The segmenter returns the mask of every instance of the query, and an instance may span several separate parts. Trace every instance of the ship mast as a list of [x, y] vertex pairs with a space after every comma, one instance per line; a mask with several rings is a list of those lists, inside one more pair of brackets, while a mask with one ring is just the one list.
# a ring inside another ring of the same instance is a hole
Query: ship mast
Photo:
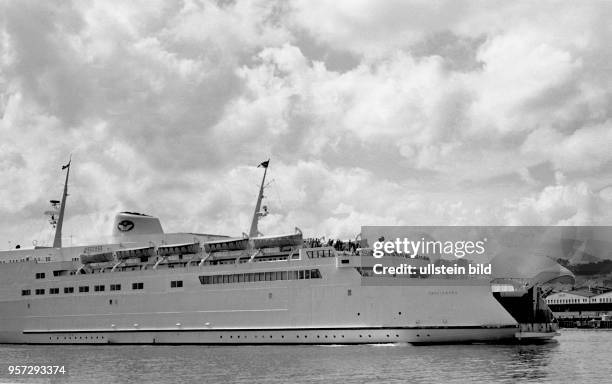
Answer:
[[267, 212], [260, 212], [261, 208], [261, 204], [264, 196], [263, 193], [264, 189], [264, 185], [268, 167], [270, 159], [268, 159], [257, 166], [264, 168], [264, 173], [261, 184], [254, 212], [250, 229], [249, 234], [250, 239], [259, 235], [258, 226], [258, 221], [260, 216], [265, 216]]
[[67, 187], [68, 183], [71, 160], [70, 158], [68, 165], [62, 166], [62, 170], [67, 169], [64, 187], [60, 208], [55, 234], [53, 245], [53, 248], [62, 248], [62, 228], [64, 216], [66, 202], [68, 194], [67, 191]]

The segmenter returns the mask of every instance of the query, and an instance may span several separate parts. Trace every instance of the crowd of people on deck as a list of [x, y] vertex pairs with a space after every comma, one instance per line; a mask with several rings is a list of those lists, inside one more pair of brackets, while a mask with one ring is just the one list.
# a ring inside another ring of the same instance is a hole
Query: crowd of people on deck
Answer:
[[309, 238], [304, 240], [304, 244], [309, 248], [329, 247], [333, 247], [337, 251], [344, 251], [355, 252], [360, 246], [359, 241], [348, 240], [346, 241], [331, 238], [326, 240], [323, 236], [323, 238]]

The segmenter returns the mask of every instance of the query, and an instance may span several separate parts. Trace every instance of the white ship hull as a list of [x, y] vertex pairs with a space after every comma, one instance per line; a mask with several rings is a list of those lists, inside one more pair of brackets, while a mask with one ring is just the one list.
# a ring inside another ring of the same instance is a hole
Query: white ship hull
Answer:
[[[410, 285], [369, 285], [353, 266], [337, 266], [337, 258], [329, 258], [159, 269], [72, 275], [54, 277], [52, 271], [73, 263], [38, 263], [28, 262], [3, 265], [0, 278], [3, 282], [0, 306], [0, 343], [69, 344], [158, 344], [281, 344], [398, 343], [426, 343], [481, 342], [513, 339], [519, 325], [493, 296], [489, 284], [485, 281], [410, 279]], [[221, 274], [306, 269], [319, 269], [322, 277], [314, 279], [244, 282], [220, 284], [202, 284], [198, 276]], [[45, 270], [46, 279], [35, 279], [35, 272]], [[105, 285], [105, 292], [92, 292], [95, 285]], [[171, 281], [183, 281], [181, 288], [171, 288]], [[121, 284], [120, 291], [109, 291], [110, 284]], [[132, 290], [132, 283], [142, 283], [144, 289]], [[90, 292], [78, 293], [79, 286], [89, 286]], [[75, 293], [64, 294], [64, 287], [74, 287]], [[31, 289], [31, 296], [19, 296], [24, 289]], [[45, 295], [35, 296], [36, 289], [45, 289]], [[49, 294], [51, 288], [59, 288], [59, 294]]]

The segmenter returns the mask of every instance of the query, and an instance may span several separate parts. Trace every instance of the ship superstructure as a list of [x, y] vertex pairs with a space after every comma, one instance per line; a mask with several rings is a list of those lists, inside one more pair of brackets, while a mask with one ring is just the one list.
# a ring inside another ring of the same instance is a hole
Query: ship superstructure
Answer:
[[[395, 277], [389, 277], [389, 284], [369, 284], [371, 265], [366, 248], [329, 246], [325, 243], [304, 239], [301, 231], [275, 236], [264, 236], [259, 233], [258, 220], [267, 212], [261, 205], [269, 160], [261, 164], [264, 173], [249, 234], [238, 237], [191, 233], [165, 233], [157, 217], [131, 212], [121, 212], [115, 218], [112, 243], [63, 248], [54, 241], [54, 247], [0, 252], [0, 343], [81, 344], [135, 343], [152, 344], [274, 344], [427, 343], [501, 341], [514, 340], [521, 329], [519, 322], [500, 298], [493, 295], [490, 280], [411, 279], [410, 284], [393, 284]], [[535, 330], [549, 336], [554, 334], [554, 323], [539, 322]], [[68, 166], [66, 180], [58, 229], [63, 219], [69, 171]]]

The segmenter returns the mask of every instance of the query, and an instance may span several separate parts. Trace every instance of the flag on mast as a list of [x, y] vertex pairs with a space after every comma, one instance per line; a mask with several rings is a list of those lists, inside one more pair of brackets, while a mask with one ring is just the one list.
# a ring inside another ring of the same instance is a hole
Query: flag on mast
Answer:
[[259, 164], [258, 167], [260, 167], [267, 168], [269, 164], [270, 159], [267, 160]]
[[70, 165], [71, 161], [70, 159], [69, 163], [63, 166], [62, 165], [62, 170], [63, 170], [69, 167]]

